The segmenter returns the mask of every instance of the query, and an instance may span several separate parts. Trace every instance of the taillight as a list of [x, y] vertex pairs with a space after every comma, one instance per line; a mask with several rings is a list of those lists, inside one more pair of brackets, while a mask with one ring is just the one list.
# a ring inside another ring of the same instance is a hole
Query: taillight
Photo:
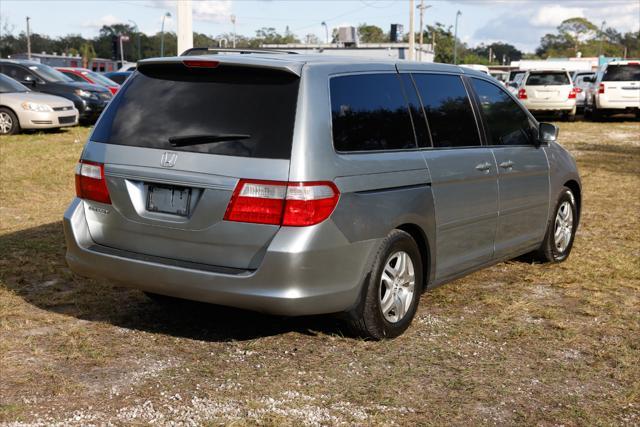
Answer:
[[517, 96], [519, 100], [520, 99], [527, 99], [527, 94], [525, 89], [523, 88], [521, 88], [518, 92]]
[[332, 182], [290, 182], [251, 180], [242, 179], [238, 182], [225, 213], [224, 219], [228, 221], [256, 223], [289, 226], [308, 226], [320, 223], [330, 216], [338, 202], [340, 192]]
[[576, 94], [577, 92], [575, 88], [572, 88], [570, 92], [569, 91], [568, 99], [574, 99], [576, 98]]
[[104, 168], [103, 164], [99, 163], [81, 160], [76, 166], [75, 183], [77, 197], [102, 203], [111, 204], [111, 200], [109, 194], [106, 184], [104, 173]]
[[582, 91], [582, 89], [578, 87], [575, 87], [574, 90], [576, 94], [579, 93], [583, 92]]
[[599, 88], [598, 93], [600, 94], [604, 94], [605, 92], [605, 87], [604, 83], [600, 83], [599, 86]]

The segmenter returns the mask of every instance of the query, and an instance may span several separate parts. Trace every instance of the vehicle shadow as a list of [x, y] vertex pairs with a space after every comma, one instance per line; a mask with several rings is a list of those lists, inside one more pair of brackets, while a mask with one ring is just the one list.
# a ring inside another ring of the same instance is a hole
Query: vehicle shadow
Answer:
[[206, 341], [240, 341], [293, 332], [309, 335], [326, 334], [349, 335], [343, 323], [333, 316], [312, 316], [288, 318], [202, 303], [178, 300], [168, 303], [159, 303], [145, 296], [142, 292], [121, 287], [103, 280], [90, 279], [77, 276], [69, 270], [64, 259], [65, 247], [61, 221], [44, 225], [0, 236], [0, 287], [5, 287], [28, 303], [41, 309], [87, 321], [107, 322], [119, 327]]

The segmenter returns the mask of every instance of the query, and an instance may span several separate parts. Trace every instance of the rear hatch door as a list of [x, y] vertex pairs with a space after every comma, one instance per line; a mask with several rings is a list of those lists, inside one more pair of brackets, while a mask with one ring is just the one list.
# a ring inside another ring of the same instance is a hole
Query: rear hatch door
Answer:
[[631, 63], [623, 65], [609, 65], [605, 71], [602, 80], [604, 87], [604, 92], [606, 99], [612, 102], [619, 101], [626, 102], [631, 101], [635, 101], [640, 104], [640, 63]]
[[528, 78], [525, 84], [528, 98], [533, 103], [545, 103], [564, 102], [568, 99], [572, 86], [569, 77], [566, 72], [546, 72], [542, 73], [531, 73]]
[[299, 76], [290, 71], [221, 63], [210, 66], [189, 67], [180, 62], [142, 65], [119, 92], [98, 123], [83, 154], [83, 159], [103, 163], [112, 206], [87, 201], [85, 210], [91, 236], [98, 245], [141, 254], [203, 264], [243, 269], [256, 269], [267, 246], [277, 231], [279, 226], [225, 221], [224, 216], [233, 191], [240, 178], [286, 181], [288, 177], [299, 81]]

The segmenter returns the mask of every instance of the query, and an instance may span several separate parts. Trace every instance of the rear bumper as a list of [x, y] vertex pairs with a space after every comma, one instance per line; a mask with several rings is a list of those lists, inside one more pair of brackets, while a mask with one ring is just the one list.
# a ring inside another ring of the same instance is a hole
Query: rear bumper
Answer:
[[350, 243], [331, 221], [326, 221], [316, 226], [302, 228], [282, 227], [267, 248], [262, 262], [257, 270], [232, 271], [222, 268], [217, 271], [193, 268], [183, 263], [171, 263], [143, 256], [131, 257], [120, 251], [96, 247], [88, 230], [82, 200], [76, 198], [65, 213], [63, 222], [67, 248], [66, 259], [71, 269], [80, 275], [110, 279], [123, 285], [145, 291], [187, 299], [288, 316], [334, 313], [347, 310], [357, 303], [362, 282], [370, 266], [370, 256], [379, 244], [378, 240]]
[[531, 111], [570, 111], [576, 108], [576, 103], [575, 99], [570, 101], [564, 102], [524, 102], [524, 105]]
[[596, 97], [596, 108], [604, 110], [633, 110], [640, 109], [640, 93], [637, 100], [633, 99], [630, 99], [618, 101], [613, 101], [605, 99], [602, 97]]

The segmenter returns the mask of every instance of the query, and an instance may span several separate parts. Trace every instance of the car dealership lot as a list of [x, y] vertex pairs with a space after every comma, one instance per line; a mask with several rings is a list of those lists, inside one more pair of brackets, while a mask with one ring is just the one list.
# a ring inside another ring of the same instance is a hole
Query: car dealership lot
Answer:
[[167, 421], [262, 424], [417, 423], [639, 424], [640, 420], [640, 312], [640, 123], [619, 118], [599, 123], [560, 123], [560, 141], [575, 154], [583, 178], [583, 213], [572, 256], [563, 264], [541, 266], [524, 259], [496, 265], [423, 295], [415, 322], [404, 335], [392, 341], [367, 342], [343, 336], [340, 323], [328, 318], [281, 318], [193, 303], [170, 307], [158, 306], [140, 292], [74, 276], [65, 266], [61, 216], [74, 192], [73, 170], [89, 128], [5, 137], [0, 140], [0, 422], [79, 424]]

